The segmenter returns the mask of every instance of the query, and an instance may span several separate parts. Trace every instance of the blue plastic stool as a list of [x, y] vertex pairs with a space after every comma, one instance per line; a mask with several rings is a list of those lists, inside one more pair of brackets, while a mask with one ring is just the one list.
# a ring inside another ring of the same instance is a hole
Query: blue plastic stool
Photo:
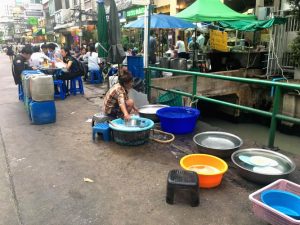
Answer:
[[63, 101], [66, 97], [66, 89], [67, 89], [64, 81], [62, 80], [54, 80], [54, 85], [56, 88], [57, 86], [56, 91], [58, 91], [58, 93], [55, 93], [54, 96], [56, 98], [61, 98]]
[[[76, 95], [78, 93], [82, 94], [83, 96], [84, 92], [83, 84], [81, 76], [77, 76], [79, 77], [74, 78], [71, 80], [70, 81], [70, 94]], [[78, 86], [77, 88], [77, 83], [75, 82], [78, 82]]]
[[22, 84], [18, 84], [18, 97], [20, 101], [24, 101], [24, 93], [23, 89]]
[[95, 140], [96, 134], [97, 133], [101, 133], [103, 137], [103, 140], [107, 142], [110, 141], [111, 137], [110, 131], [110, 127], [109, 127], [108, 123], [99, 123], [94, 126], [93, 127], [93, 140]]
[[103, 78], [101, 73], [100, 70], [91, 70], [90, 73], [90, 77], [88, 81], [91, 84], [99, 84], [103, 82]]

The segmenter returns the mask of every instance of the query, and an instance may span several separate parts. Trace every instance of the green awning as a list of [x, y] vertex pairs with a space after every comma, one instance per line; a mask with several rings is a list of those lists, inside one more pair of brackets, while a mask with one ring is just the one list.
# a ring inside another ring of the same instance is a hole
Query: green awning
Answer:
[[239, 20], [253, 20], [257, 18], [253, 15], [247, 15], [239, 13], [233, 10], [224, 4], [219, 1], [221, 0], [198, 0], [195, 2], [187, 8], [176, 15], [176, 17], [187, 20], [193, 22], [211, 22], [218, 21]]
[[227, 21], [220, 21], [219, 23], [222, 27], [236, 30], [243, 31], [255, 31], [269, 28], [274, 25], [278, 25], [286, 23], [287, 19], [285, 18], [272, 18], [274, 19], [264, 20], [257, 20], [253, 21], [249, 20], [245, 20]]

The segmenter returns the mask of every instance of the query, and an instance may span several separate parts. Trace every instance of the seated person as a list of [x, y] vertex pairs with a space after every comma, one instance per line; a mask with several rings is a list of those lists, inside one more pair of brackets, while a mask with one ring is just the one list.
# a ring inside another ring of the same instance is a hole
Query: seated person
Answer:
[[128, 95], [128, 91], [132, 88], [133, 80], [132, 74], [128, 71], [124, 70], [122, 75], [119, 75], [119, 83], [116, 84], [112, 87], [110, 89], [106, 94], [105, 98], [104, 99], [104, 110], [105, 114], [111, 117], [116, 118], [122, 118], [126, 120], [130, 119], [130, 113], [139, 112], [136, 108], [132, 99], [129, 99]]
[[56, 78], [63, 80], [70, 80], [77, 77], [82, 75], [82, 71], [81, 71], [79, 63], [75, 58], [71, 56], [70, 51], [67, 47], [65, 47], [61, 49], [61, 54], [63, 58], [63, 60], [57, 58], [57, 61], [62, 62], [64, 63], [67, 71], [63, 70], [60, 75], [59, 74]]
[[47, 55], [51, 60], [55, 60], [55, 58], [60, 58], [61, 60], [61, 55], [58, 49], [57, 50], [57, 45], [53, 43], [49, 43], [47, 47], [48, 47], [48, 55]]
[[88, 70], [91, 71], [96, 70], [100, 70], [99, 63], [100, 63], [100, 59], [98, 57], [98, 53], [96, 52], [96, 48], [92, 45], [90, 46], [89, 47], [89, 52], [88, 52], [83, 56], [83, 60], [88, 62]]
[[43, 53], [47, 56], [49, 56], [48, 45], [46, 44], [42, 44], [41, 47]]
[[75, 54], [76, 59], [81, 61], [85, 61], [84, 58], [87, 52], [86, 48], [81, 48], [81, 50], [77, 50], [74, 52], [76, 53], [76, 51], [80, 53], [78, 54]]
[[46, 59], [49, 63], [51, 61], [49, 57], [45, 55], [45, 53], [44, 52], [40, 52], [40, 48], [39, 46], [35, 46], [31, 49], [33, 49], [33, 54], [31, 55], [30, 62], [30, 66], [39, 67]]
[[16, 85], [21, 84], [22, 84], [21, 75], [23, 70], [31, 70], [36, 68], [34, 68], [29, 66], [29, 61], [31, 57], [32, 53], [32, 50], [30, 46], [25, 46], [21, 51], [21, 53], [16, 56], [13, 61], [12, 68], [12, 72], [14, 79]]

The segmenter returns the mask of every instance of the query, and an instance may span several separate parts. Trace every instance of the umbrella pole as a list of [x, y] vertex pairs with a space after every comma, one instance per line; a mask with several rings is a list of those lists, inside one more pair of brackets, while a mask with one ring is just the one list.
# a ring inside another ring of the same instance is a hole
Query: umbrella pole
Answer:
[[197, 40], [196, 39], [197, 35], [196, 37], [197, 33], [197, 24], [196, 22], [196, 27], [194, 33], [195, 31], [195, 42], [192, 40], [194, 42], [193, 49], [193, 68], [196, 68], [196, 61], [195, 63], [196, 57], [195, 58], [196, 51], [195, 49], [196, 43]]

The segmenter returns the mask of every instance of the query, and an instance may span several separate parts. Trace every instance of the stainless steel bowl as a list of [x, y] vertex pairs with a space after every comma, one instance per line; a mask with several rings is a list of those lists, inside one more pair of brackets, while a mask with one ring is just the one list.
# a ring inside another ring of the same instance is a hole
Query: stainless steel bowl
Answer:
[[125, 126], [132, 127], [140, 127], [142, 122], [140, 119], [132, 118], [128, 120], [124, 120], [126, 121], [124, 122]]
[[154, 104], [152, 105], [145, 105], [139, 108], [138, 110], [141, 117], [150, 119], [155, 122], [159, 122], [159, 118], [156, 115], [157, 110], [162, 109], [160, 108], [170, 107], [167, 105]]
[[204, 153], [214, 155], [223, 158], [230, 157], [231, 154], [235, 151], [239, 149], [239, 148], [243, 143], [242, 139], [235, 135], [229, 133], [223, 132], [211, 131], [209, 132], [204, 132], [196, 134], [193, 139], [198, 148], [198, 150]]
[[286, 156], [277, 152], [272, 151], [263, 149], [251, 148], [249, 149], [244, 149], [236, 151], [232, 154], [231, 158], [234, 164], [235, 164], [240, 175], [247, 179], [257, 183], [265, 184], [273, 182], [278, 179], [285, 178], [294, 171], [296, 167], [294, 162]]

